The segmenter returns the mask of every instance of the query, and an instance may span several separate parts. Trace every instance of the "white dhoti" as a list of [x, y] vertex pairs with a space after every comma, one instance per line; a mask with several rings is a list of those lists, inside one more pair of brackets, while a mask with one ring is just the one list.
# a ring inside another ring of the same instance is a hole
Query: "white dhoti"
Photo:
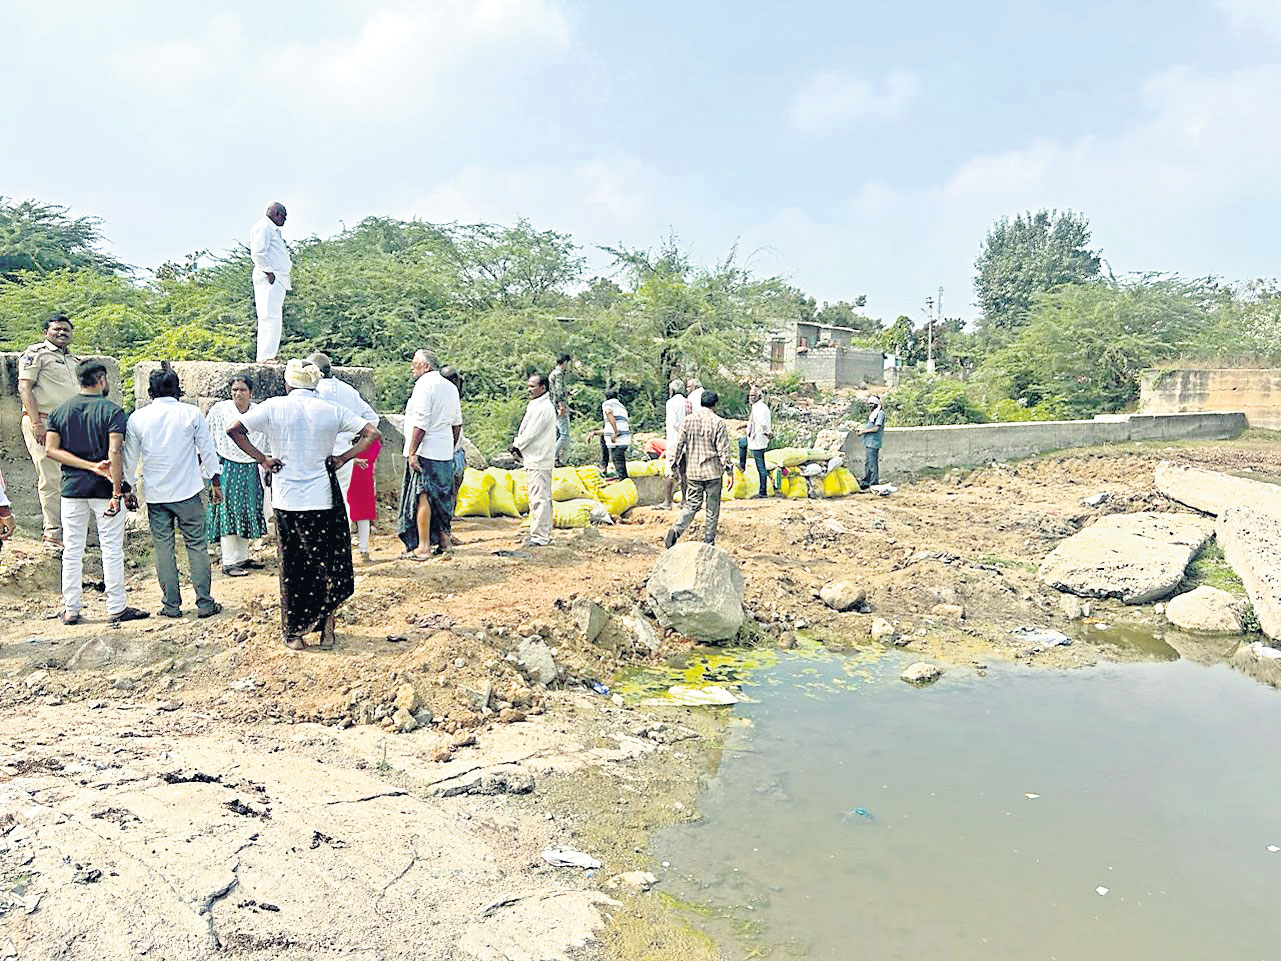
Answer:
[[259, 363], [276, 358], [281, 341], [283, 320], [283, 302], [289, 285], [287, 277], [277, 273], [275, 282], [270, 282], [261, 270], [253, 270], [253, 284], [258, 325], [256, 359]]

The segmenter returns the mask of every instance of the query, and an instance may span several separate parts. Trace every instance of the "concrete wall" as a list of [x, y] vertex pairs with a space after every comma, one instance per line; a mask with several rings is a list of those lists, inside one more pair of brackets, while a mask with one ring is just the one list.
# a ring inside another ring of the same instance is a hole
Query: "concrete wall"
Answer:
[[1272, 430], [1281, 430], [1281, 369], [1183, 369], [1170, 371], [1150, 370], [1144, 372], [1141, 379], [1140, 414], [1219, 411], [1239, 411], [1244, 413], [1250, 426]]
[[[1239, 413], [1187, 413], [1154, 415], [1102, 415], [1091, 421], [1053, 421], [925, 427], [886, 428], [880, 464], [883, 480], [931, 469], [978, 466], [995, 461], [1013, 460], [1055, 450], [1134, 441], [1205, 440], [1226, 439], [1237, 436], [1246, 426], [1246, 417]], [[850, 466], [858, 475], [865, 456], [860, 436], [852, 432], [846, 437], [845, 452]]]
[[785, 369], [798, 371], [804, 380], [829, 389], [867, 384], [884, 384], [884, 370], [882, 354], [878, 351], [855, 348], [830, 347], [810, 348], [803, 352], [795, 352], [791, 368], [785, 364]]
[[[17, 393], [19, 352], [0, 352], [0, 459], [8, 492], [20, 525], [28, 535], [34, 531], [38, 537], [41, 526], [39, 504], [36, 495], [36, 480], [34, 470], [21, 433], [22, 408]], [[83, 357], [102, 361], [107, 367], [112, 401], [123, 403], [120, 387], [120, 368], [117, 360], [109, 357]]]

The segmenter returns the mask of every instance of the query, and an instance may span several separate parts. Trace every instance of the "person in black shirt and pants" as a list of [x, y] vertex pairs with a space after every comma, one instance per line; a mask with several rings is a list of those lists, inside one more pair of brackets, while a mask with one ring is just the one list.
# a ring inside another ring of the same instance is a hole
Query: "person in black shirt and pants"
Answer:
[[94, 520], [102, 553], [108, 617], [111, 624], [149, 617], [149, 613], [126, 605], [124, 566], [125, 514], [122, 453], [127, 419], [124, 410], [106, 397], [109, 390], [106, 366], [99, 361], [89, 360], [76, 367], [81, 392], [55, 409], [49, 416], [45, 441], [47, 456], [62, 464], [61, 513], [64, 544], [62, 563], [63, 623], [78, 624], [82, 607], [82, 567], [90, 517]]

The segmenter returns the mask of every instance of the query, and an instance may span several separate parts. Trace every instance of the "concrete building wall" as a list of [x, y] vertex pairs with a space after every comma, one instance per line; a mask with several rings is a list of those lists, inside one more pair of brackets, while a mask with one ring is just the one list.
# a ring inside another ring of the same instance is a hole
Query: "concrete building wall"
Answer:
[[1241, 411], [1251, 427], [1281, 431], [1281, 369], [1268, 369], [1211, 369], [1149, 370], [1142, 374], [1139, 412], [1145, 414], [1217, 411]]
[[[20, 525], [29, 533], [33, 530], [39, 535], [40, 519], [35, 473], [21, 433], [22, 408], [17, 393], [19, 352], [0, 352], [0, 457], [7, 489]], [[107, 366], [111, 400], [123, 404], [119, 363], [115, 358], [85, 355], [84, 359], [101, 360]]]
[[796, 353], [793, 367], [787, 369], [797, 371], [805, 381], [812, 382], [821, 388], [856, 387], [865, 384], [884, 384], [884, 371], [882, 355], [879, 351], [834, 347], [812, 348], [802, 353]]
[[[1237, 436], [1247, 425], [1242, 413], [1178, 413], [1151, 415], [1142, 414], [1101, 416], [1090, 421], [1055, 421], [898, 428], [886, 428], [880, 462], [882, 479], [913, 475], [931, 469], [980, 466], [995, 461], [1015, 460], [1055, 450], [1134, 441], [1205, 440], [1226, 439]], [[861, 438], [852, 431], [845, 440], [845, 457], [857, 476], [865, 456]]]

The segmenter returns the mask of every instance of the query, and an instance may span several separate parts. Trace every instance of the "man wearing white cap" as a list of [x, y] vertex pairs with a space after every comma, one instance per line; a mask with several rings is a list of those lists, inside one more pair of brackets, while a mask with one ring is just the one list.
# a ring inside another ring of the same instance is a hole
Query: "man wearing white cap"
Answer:
[[861, 488], [865, 490], [874, 485], [879, 484], [879, 456], [885, 424], [885, 415], [879, 396], [873, 395], [866, 398], [870, 408], [867, 423], [857, 431], [862, 436], [865, 449], [865, 474], [861, 482]]
[[676, 479], [680, 479], [683, 500], [686, 494], [686, 482], [683, 462], [679, 463], [674, 460], [676, 447], [687, 412], [687, 402], [684, 393], [684, 384], [677, 378], [669, 383], [669, 397], [665, 409], [667, 473], [666, 498], [661, 506], [665, 509], [671, 509]]
[[[303, 635], [319, 630], [323, 645], [333, 646], [336, 610], [355, 592], [348, 516], [336, 472], [380, 438], [377, 429], [353, 412], [322, 399], [315, 390], [322, 376], [315, 364], [290, 359], [285, 369], [286, 396], [270, 398], [240, 415], [227, 429], [227, 435], [271, 477], [273, 507], [276, 515], [280, 569], [282, 624], [285, 645], [295, 650], [303, 649]], [[344, 432], [355, 436], [353, 447], [333, 456], [335, 438]], [[263, 453], [249, 440], [249, 430], [266, 436], [273, 456]]]

